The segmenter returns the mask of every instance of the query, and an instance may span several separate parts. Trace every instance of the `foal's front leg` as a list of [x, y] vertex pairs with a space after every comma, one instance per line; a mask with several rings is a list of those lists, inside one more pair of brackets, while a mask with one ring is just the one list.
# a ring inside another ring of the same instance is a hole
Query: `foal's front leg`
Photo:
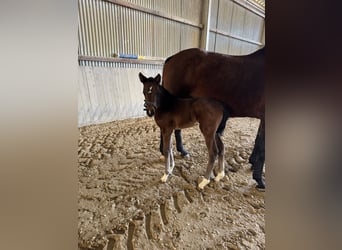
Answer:
[[161, 179], [162, 182], [166, 182], [170, 174], [171, 176], [174, 166], [174, 159], [172, 151], [172, 144], [171, 135], [173, 130], [162, 130], [163, 144], [163, 153], [165, 157], [165, 172]]

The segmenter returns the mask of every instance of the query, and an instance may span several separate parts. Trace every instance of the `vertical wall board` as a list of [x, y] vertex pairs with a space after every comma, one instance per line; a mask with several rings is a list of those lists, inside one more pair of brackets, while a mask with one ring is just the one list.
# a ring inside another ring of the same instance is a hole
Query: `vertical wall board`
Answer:
[[147, 50], [145, 50], [146, 55], [149, 56], [153, 56], [153, 50], [154, 42], [152, 41], [156, 40], [154, 38], [155, 34], [154, 34], [152, 17], [149, 15], [145, 15], [146, 22], [145, 27], [144, 26], [146, 40], [145, 40], [144, 44], [147, 45]]
[[113, 99], [112, 93], [112, 88], [111, 75], [110, 68], [108, 66], [102, 67], [103, 71], [103, 77], [104, 89], [104, 93], [106, 101], [106, 106], [104, 110], [104, 116], [106, 117], [110, 116], [111, 110], [110, 106], [111, 107], [115, 105], [115, 101]]
[[181, 26], [181, 50], [188, 49], [188, 48], [199, 47], [200, 45], [200, 33], [197, 28], [187, 26], [183, 26], [182, 28]]
[[217, 27], [218, 9], [219, 1], [221, 0], [211, 0], [211, 8], [210, 17], [211, 15], [210, 24], [210, 28], [212, 29], [216, 29]]
[[109, 55], [110, 55], [111, 48], [110, 47], [110, 39], [111, 31], [109, 28], [109, 17], [108, 4], [110, 3], [106, 2], [103, 2], [102, 8], [103, 14], [102, 12], [102, 17], [104, 29], [103, 30], [105, 52], [104, 50], [104, 56]]
[[256, 41], [260, 41], [259, 34], [263, 33], [262, 32], [262, 18], [258, 16], [251, 12], [249, 12], [247, 11], [245, 15], [244, 25], [243, 30], [242, 36], [245, 37], [247, 37], [252, 40]]
[[118, 53], [123, 50], [123, 45], [122, 38], [123, 34], [121, 22], [122, 22], [121, 11], [122, 8], [119, 6], [114, 6], [114, 14], [115, 19], [114, 23], [114, 27], [116, 27], [115, 40], [116, 44], [115, 49], [117, 49], [113, 52]]
[[182, 3], [182, 17], [186, 18], [194, 22], [195, 23], [201, 23], [201, 18], [202, 4], [202, 0], [183, 0]]
[[[163, 36], [162, 32], [158, 32], [158, 34], [154, 33], [153, 42], [153, 49], [152, 47], [153, 51], [152, 56], [157, 56], [159, 52], [159, 47], [158, 49], [159, 43], [157, 41], [156, 36], [161, 37]], [[153, 18], [154, 20], [152, 21], [153, 27], [153, 29], [154, 31], [160, 29], [160, 22], [158, 18]]]
[[[235, 4], [233, 9], [231, 31], [232, 35], [236, 35], [242, 37], [243, 33], [244, 22], [245, 18], [246, 10], [242, 7], [236, 4]], [[237, 43], [235, 43], [233, 47], [235, 52], [238, 54], [241, 54], [241, 41], [237, 41]], [[231, 47], [230, 50], [232, 49]]]
[[253, 45], [245, 42], [246, 43], [243, 43], [240, 49], [240, 54], [248, 54], [253, 51], [253, 47], [254, 47]]
[[91, 104], [92, 109], [97, 108], [99, 104], [98, 103], [96, 92], [96, 88], [94, 75], [93, 74], [92, 67], [88, 66], [86, 66], [85, 68], [84, 66], [85, 74], [85, 79], [87, 80], [86, 84], [87, 84], [86, 88], [87, 87], [89, 94], [89, 100]]
[[83, 123], [86, 120], [90, 120], [90, 108], [91, 104], [89, 98], [89, 91], [87, 87], [86, 86], [86, 80], [84, 71], [79, 71], [78, 90], [78, 95], [79, 104], [78, 109], [79, 123]]
[[208, 51], [215, 51], [216, 41], [216, 33], [212, 32], [209, 32], [209, 38]]
[[215, 51], [219, 53], [228, 54], [228, 47], [229, 41], [227, 37], [225, 36], [224, 36], [217, 34], [216, 37], [216, 44]]
[[262, 44], [265, 44], [265, 22], [263, 22], [262, 27], [262, 33], [260, 35], [260, 39], [259, 39]]
[[229, 49], [228, 54], [233, 55], [239, 55], [240, 53], [240, 48], [241, 42], [237, 40], [232, 40], [234, 41], [231, 41], [229, 45]]
[[[78, 96], [78, 116], [83, 118], [87, 116], [87, 112], [86, 112], [88, 104], [87, 99], [84, 92], [85, 88], [80, 84], [84, 84], [84, 80], [83, 73], [80, 69], [78, 72], [78, 82], [77, 86]], [[80, 121], [78, 122], [84, 122], [82, 121], [84, 120]]]
[[227, 32], [229, 33], [231, 29], [232, 16], [233, 8], [233, 3], [229, 0], [220, 0], [220, 4], [219, 7], [218, 12], [217, 29], [221, 31]]
[[115, 12], [114, 8], [111, 7], [110, 3], [107, 4], [108, 17], [108, 21], [109, 43], [109, 56], [112, 56], [115, 52], [116, 50], [115, 43], [116, 31], [117, 33], [115, 26], [115, 19], [114, 12]]

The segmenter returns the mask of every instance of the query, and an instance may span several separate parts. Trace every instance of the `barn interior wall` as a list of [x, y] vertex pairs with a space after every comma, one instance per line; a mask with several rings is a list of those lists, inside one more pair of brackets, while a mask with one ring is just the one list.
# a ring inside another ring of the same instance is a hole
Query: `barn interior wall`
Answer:
[[[78, 0], [78, 11], [79, 27], [78, 31], [79, 47], [78, 114], [78, 126], [101, 123], [126, 118], [144, 116], [142, 89], [138, 77], [139, 71], [151, 77], [162, 72], [162, 60], [181, 50], [192, 47], [200, 47], [201, 41], [203, 0], [174, 0], [170, 1], [160, 0]], [[264, 18], [238, 4], [232, 0], [211, 0], [211, 13], [208, 50], [229, 54], [247, 54], [264, 45]], [[117, 58], [111, 62], [114, 54], [131, 54], [143, 56], [150, 60], [160, 60], [150, 64], [126, 60], [122, 62]], [[90, 61], [85, 60], [83, 56], [97, 58]]]
[[142, 85], [137, 77], [140, 71], [146, 75], [155, 75], [161, 72], [162, 65], [153, 65], [118, 63], [83, 62], [79, 69], [79, 96], [78, 100], [79, 126], [101, 123], [129, 118], [140, 117], [144, 116], [143, 106], [144, 100], [142, 93]]

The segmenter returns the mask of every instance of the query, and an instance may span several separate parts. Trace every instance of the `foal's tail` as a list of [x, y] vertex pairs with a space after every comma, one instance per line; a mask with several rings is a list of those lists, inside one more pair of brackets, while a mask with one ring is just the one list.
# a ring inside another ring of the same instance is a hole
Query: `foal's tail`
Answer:
[[222, 102], [223, 110], [223, 116], [221, 121], [217, 129], [216, 133], [220, 135], [221, 137], [222, 135], [222, 134], [225, 128], [227, 120], [228, 120], [229, 116], [229, 111], [228, 107], [224, 104]]

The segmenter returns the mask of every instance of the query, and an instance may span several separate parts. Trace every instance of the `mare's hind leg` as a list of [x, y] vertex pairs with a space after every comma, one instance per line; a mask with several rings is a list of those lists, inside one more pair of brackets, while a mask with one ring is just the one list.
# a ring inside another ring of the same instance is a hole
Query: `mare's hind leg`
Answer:
[[175, 133], [176, 145], [177, 151], [180, 152], [183, 157], [190, 157], [189, 153], [183, 148], [182, 138], [181, 134], [181, 130], [180, 129], [176, 129], [174, 133]]
[[172, 150], [172, 140], [171, 142], [172, 129], [164, 129], [162, 130], [163, 146], [163, 154], [165, 157], [165, 172], [161, 179], [162, 182], [166, 182], [170, 174], [171, 176], [174, 166], [174, 160]]
[[216, 144], [218, 149], [218, 160], [219, 170], [217, 176], [215, 177], [215, 181], [217, 182], [221, 180], [225, 175], [224, 168], [224, 145], [219, 134], [217, 132], [215, 135]]
[[249, 161], [252, 165], [253, 174], [253, 178], [257, 183], [257, 188], [261, 190], [265, 190], [265, 184], [262, 177], [263, 169], [265, 158], [265, 134], [264, 121], [261, 121], [258, 131], [257, 136], [255, 141], [255, 145], [252, 153], [250, 157]]

